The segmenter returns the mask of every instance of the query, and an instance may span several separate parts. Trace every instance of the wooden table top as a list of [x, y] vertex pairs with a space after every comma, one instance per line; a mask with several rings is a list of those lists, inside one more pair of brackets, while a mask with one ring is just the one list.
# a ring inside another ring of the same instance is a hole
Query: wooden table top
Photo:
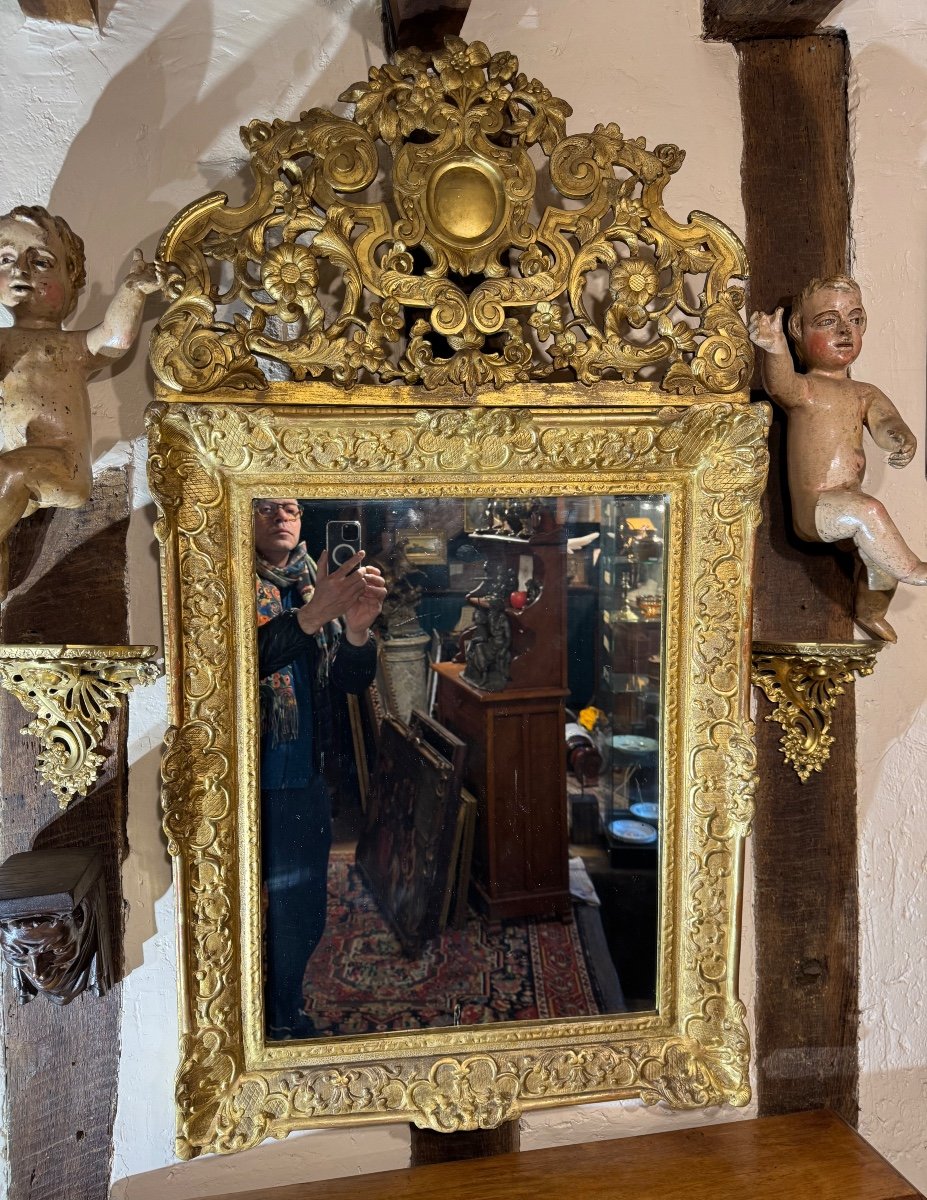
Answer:
[[829, 1111], [815, 1111], [642, 1136], [607, 1140], [498, 1156], [209, 1197], [215, 1200], [603, 1200], [629, 1196], [637, 1200], [925, 1200], [921, 1195], [856, 1133]]

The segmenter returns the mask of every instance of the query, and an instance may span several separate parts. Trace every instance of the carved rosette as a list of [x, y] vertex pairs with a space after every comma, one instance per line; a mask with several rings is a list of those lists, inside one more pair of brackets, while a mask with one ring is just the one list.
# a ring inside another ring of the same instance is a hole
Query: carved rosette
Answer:
[[155, 664], [145, 661], [155, 654], [154, 646], [78, 646], [4, 645], [0, 647], [0, 684], [36, 717], [19, 732], [38, 738], [43, 748], [36, 757], [36, 770], [41, 780], [58, 796], [60, 807], [65, 808], [74, 797], [91, 791], [106, 757], [99, 752], [110, 718], [135, 686], [151, 683], [160, 674]]
[[[180, 1155], [235, 1151], [301, 1127], [364, 1118], [402, 1120], [445, 1131], [491, 1127], [537, 1104], [635, 1096], [680, 1107], [748, 1102], [748, 1038], [734, 978], [742, 848], [753, 811], [754, 756], [746, 710], [747, 574], [766, 469], [767, 407], [726, 403], [650, 410], [557, 408], [376, 409], [364, 388], [355, 411], [157, 403], [150, 410], [150, 482], [162, 514], [158, 526], [169, 605], [175, 721], [164, 764], [164, 825], [176, 866], [183, 943], [180, 956], [182, 1056], [177, 1085]], [[666, 882], [661, 929], [659, 1014], [535, 1025], [414, 1032], [401, 1037], [341, 1039], [336, 1057], [329, 1046], [266, 1047], [259, 1024], [260, 939], [259, 908], [254, 705], [240, 689], [253, 670], [245, 627], [252, 613], [232, 584], [249, 552], [250, 498], [285, 491], [321, 497], [343, 494], [346, 474], [356, 486], [397, 496], [592, 492], [663, 491], [670, 496], [667, 660], [684, 665], [667, 694], [666, 723], [673, 766], [666, 780], [666, 827], [679, 831], [664, 846]]]
[[349, 387], [360, 381], [393, 381], [474, 391], [558, 375], [589, 385], [607, 376], [631, 386], [686, 397], [740, 393], [748, 386], [754, 357], [741, 316], [744, 251], [731, 229], [701, 211], [678, 223], [663, 208], [663, 191], [685, 156], [678, 148], [625, 137], [614, 122], [567, 136], [568, 105], [520, 70], [516, 56], [452, 37], [433, 58], [408, 49], [342, 94], [355, 108], [351, 119], [318, 108], [302, 113], [297, 121], [254, 121], [240, 132], [255, 176], [252, 196], [239, 208], [216, 192], [184, 208], [164, 234], [158, 255], [178, 269], [169, 291], [172, 303], [153, 334], [150, 357], [165, 389], [199, 394], [219, 388], [262, 389], [269, 378], [322, 378]]
[[758, 642], [753, 644], [753, 666], [752, 681], [775, 707], [765, 720], [776, 722], [783, 730], [780, 747], [786, 762], [791, 763], [803, 784], [815, 772], [821, 772], [829, 757], [835, 739], [831, 733], [833, 709], [856, 674], [862, 677], [873, 673], [876, 656], [886, 643], [873, 640], [847, 643], [814, 643]]

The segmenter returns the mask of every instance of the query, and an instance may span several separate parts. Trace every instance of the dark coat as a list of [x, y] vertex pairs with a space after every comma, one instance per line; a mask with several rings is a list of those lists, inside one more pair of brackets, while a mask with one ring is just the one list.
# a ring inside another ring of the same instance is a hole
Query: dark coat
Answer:
[[321, 651], [316, 637], [303, 632], [296, 618], [297, 609], [288, 609], [258, 627], [258, 671], [260, 680], [279, 671], [302, 657], [308, 677], [312, 682], [313, 744], [317, 770], [322, 774], [325, 764], [325, 756], [333, 747], [333, 723], [331, 687], [345, 693], [359, 694], [374, 681], [377, 657], [376, 641], [370, 636], [364, 646], [356, 647], [343, 638], [338, 638], [330, 654], [327, 684], [319, 679], [318, 658]]

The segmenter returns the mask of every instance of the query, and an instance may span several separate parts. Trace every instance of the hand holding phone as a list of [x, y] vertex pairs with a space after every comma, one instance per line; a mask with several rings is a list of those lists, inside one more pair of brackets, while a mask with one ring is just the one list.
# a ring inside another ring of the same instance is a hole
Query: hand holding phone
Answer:
[[[331, 574], [341, 567], [353, 556], [361, 550], [361, 524], [355, 520], [328, 521], [326, 528], [326, 547], [328, 558], [328, 569]], [[359, 563], [347, 574], [352, 574], [359, 568]]]
[[360, 560], [344, 573], [342, 569], [353, 557], [362, 556], [360, 523], [356, 521], [328, 521], [326, 529], [326, 551], [320, 558], [315, 590], [309, 602], [298, 610], [297, 620], [304, 632], [313, 635], [328, 622], [337, 618], [343, 619], [346, 640], [358, 645], [366, 641], [369, 628], [380, 612], [386, 595], [386, 587], [379, 570], [371, 566], [359, 572]]

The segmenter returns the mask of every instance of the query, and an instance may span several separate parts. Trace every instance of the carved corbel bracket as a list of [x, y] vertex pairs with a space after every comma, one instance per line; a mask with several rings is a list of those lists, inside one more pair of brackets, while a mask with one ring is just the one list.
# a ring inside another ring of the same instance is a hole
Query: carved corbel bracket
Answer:
[[0, 867], [0, 954], [13, 971], [14, 985], [20, 1003], [25, 1003], [42, 994], [55, 1005], [67, 1005], [85, 990], [101, 996], [113, 985], [113, 971], [108, 908], [101, 852], [90, 847], [36, 849], [12, 855]]
[[160, 671], [150, 660], [157, 650], [152, 646], [0, 645], [0, 685], [14, 696], [35, 718], [19, 732], [37, 737], [44, 747], [35, 760], [39, 778], [59, 797], [60, 808], [66, 808], [73, 796], [86, 794], [95, 782], [106, 756], [98, 751], [111, 717], [135, 685], [152, 683]]
[[875, 640], [837, 643], [754, 642], [752, 652], [752, 681], [776, 707], [765, 719], [777, 722], [784, 731], [780, 744], [785, 760], [791, 763], [802, 782], [806, 782], [813, 770], [819, 773], [830, 756], [832, 713], [838, 698], [856, 675], [865, 676], [873, 673], [876, 656], [885, 643]]

